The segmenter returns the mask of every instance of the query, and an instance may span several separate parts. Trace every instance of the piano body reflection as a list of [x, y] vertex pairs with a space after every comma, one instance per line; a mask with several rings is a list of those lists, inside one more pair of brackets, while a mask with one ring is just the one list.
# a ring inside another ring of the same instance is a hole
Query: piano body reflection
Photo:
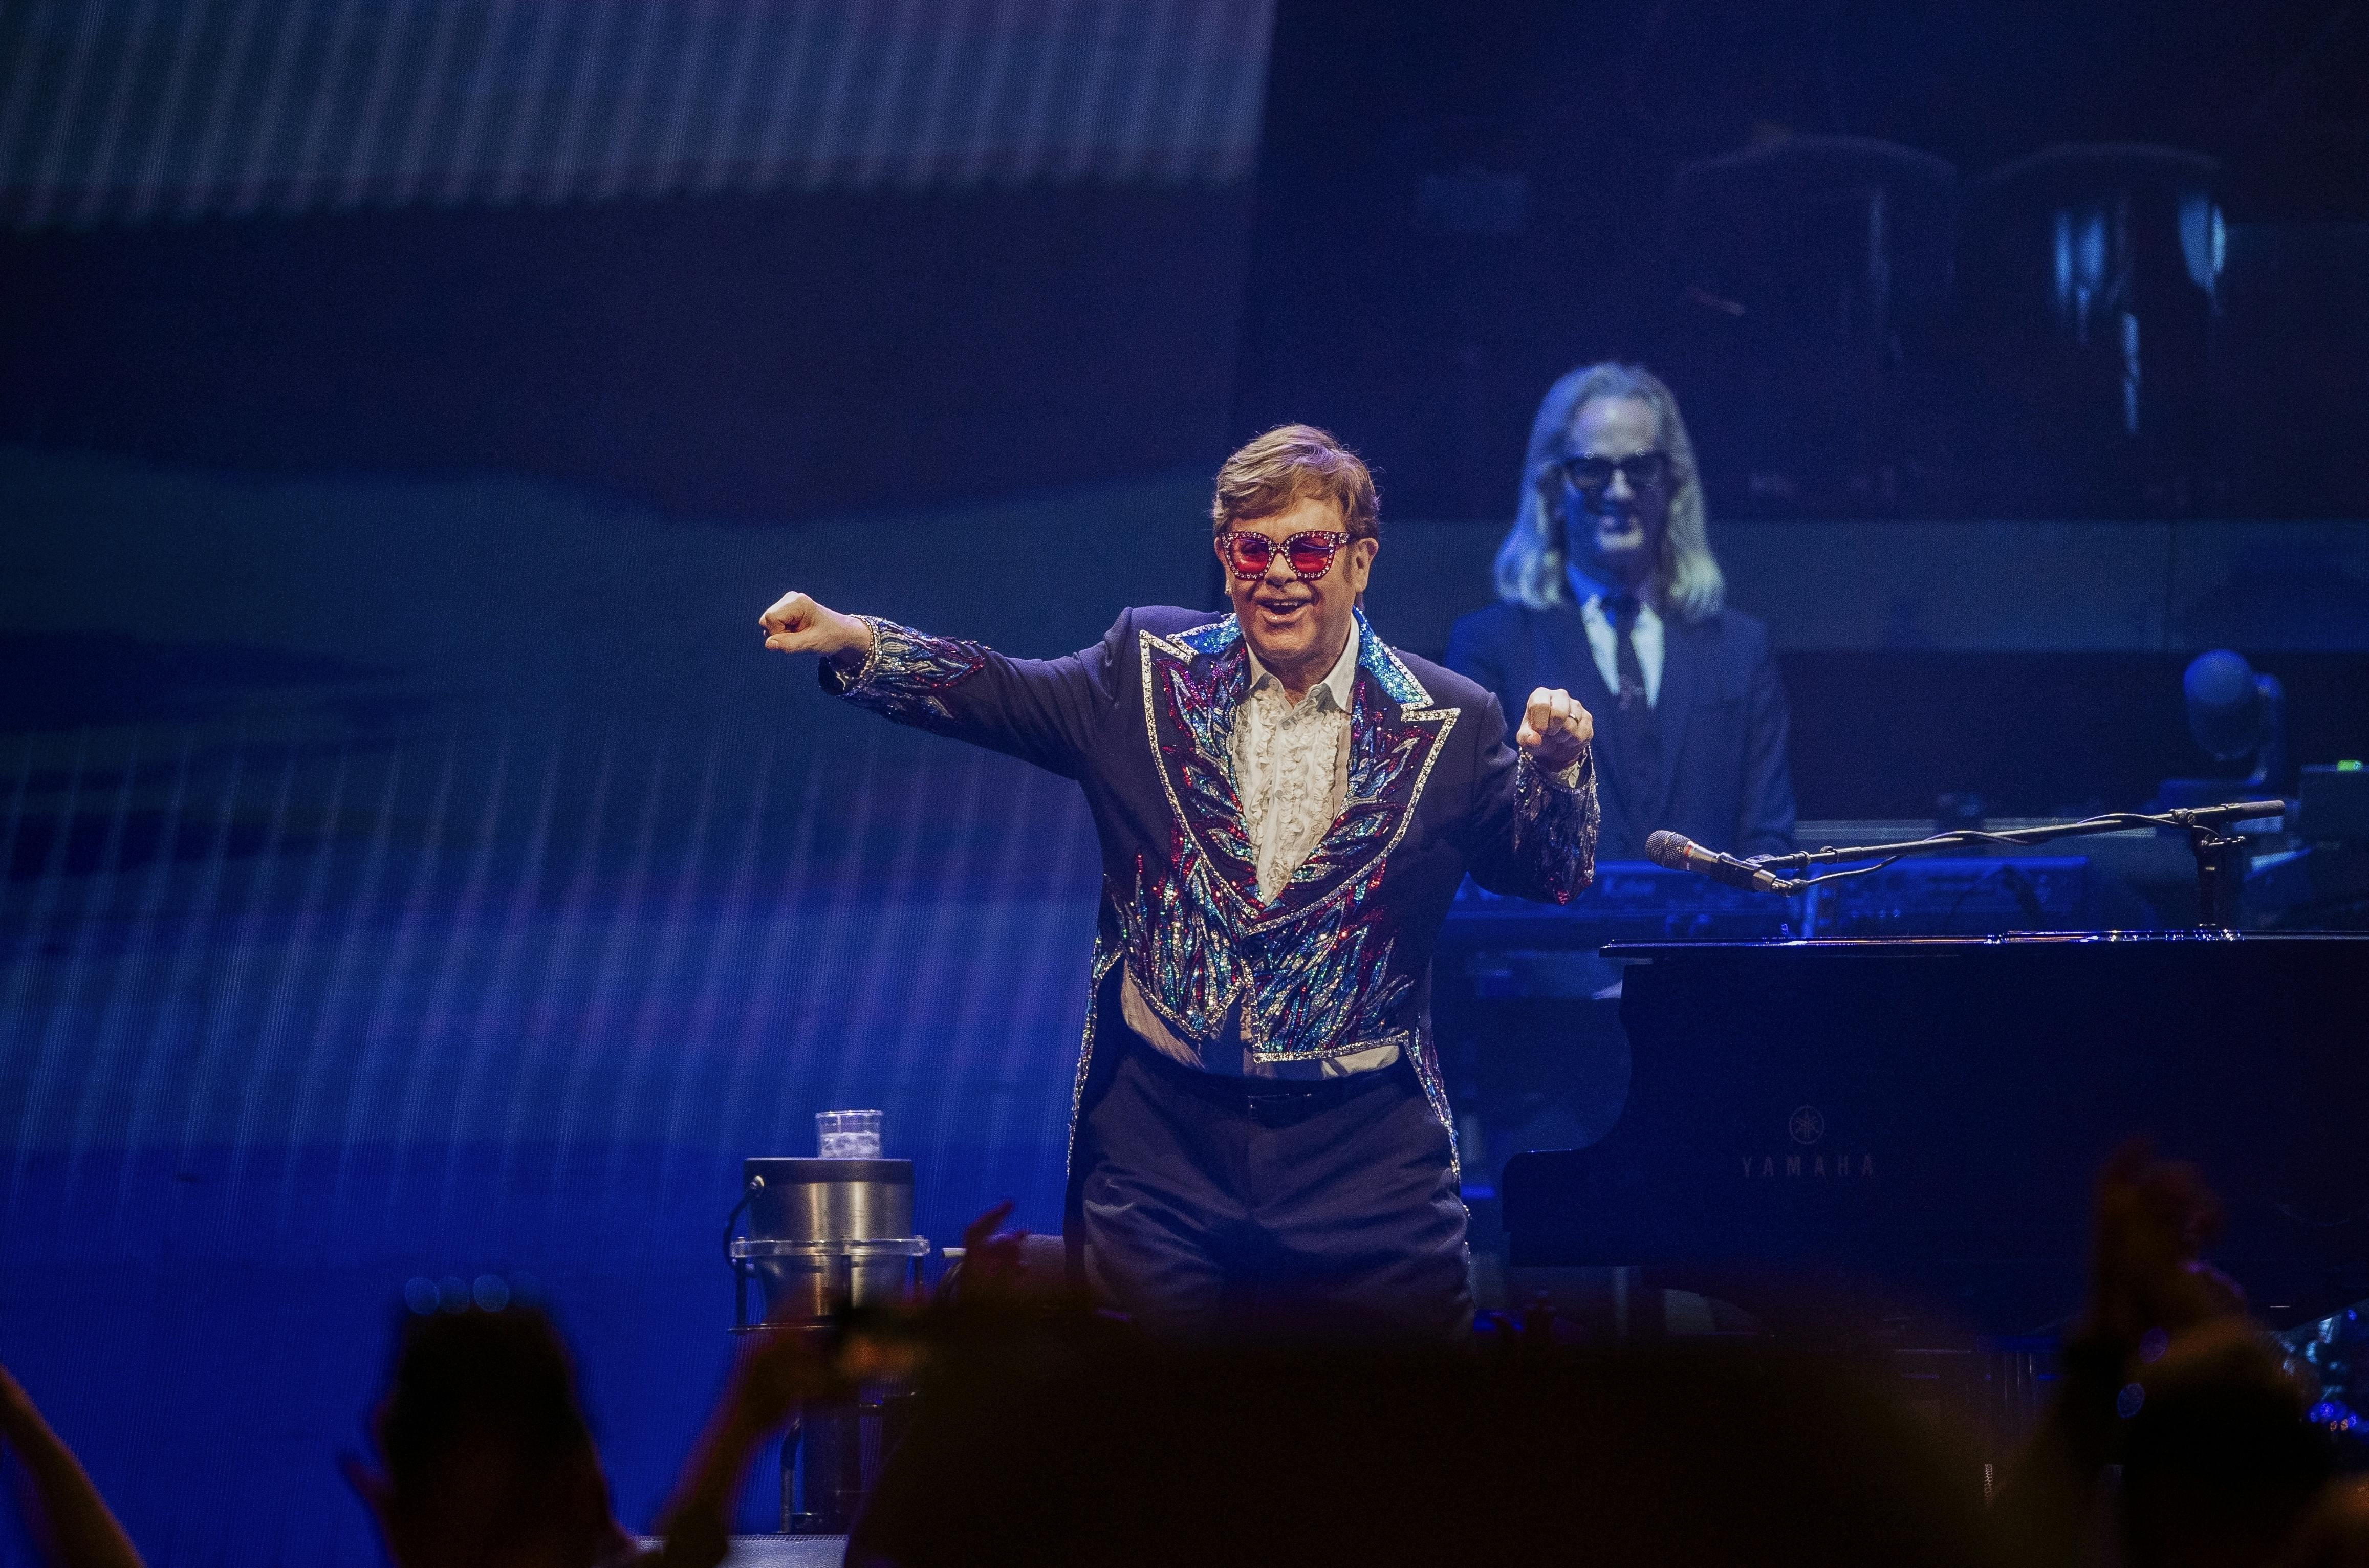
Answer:
[[[1494, 896], [1468, 882], [1453, 902], [1435, 967], [1434, 1018], [1457, 1120], [1477, 1249], [1490, 1264], [1499, 1232], [1495, 1204], [1499, 1174], [1508, 1156], [1523, 1150], [1578, 1146], [1602, 1136], [1619, 1117], [1628, 1090], [1630, 1043], [1619, 1019], [1620, 967], [1597, 956], [1608, 943], [1681, 940], [1757, 941], [1789, 937], [1990, 933], [2023, 927], [2062, 930], [2131, 921], [2117, 880], [2097, 875], [2088, 857], [2020, 853], [2010, 856], [1917, 859], [1789, 898], [1734, 889], [1701, 876], [1643, 863], [1599, 862], [1594, 884], [1566, 907]], [[1917, 824], [1817, 824], [1821, 841], [1911, 833]], [[2181, 856], [2181, 876], [2193, 878], [2183, 846], [2140, 843]]]
[[1618, 1011], [1627, 1046], [1625, 1090], [1587, 1147], [1517, 1153], [1504, 1164], [1502, 1202], [1510, 1265], [1646, 1265], [1668, 1285], [1725, 1297], [1764, 1312], [1802, 1280], [1883, 1282], [1852, 1299], [1914, 1300], [1988, 1333], [2028, 1333], [2049, 1325], [2080, 1299], [2089, 1193], [2099, 1162], [2127, 1135], [2149, 1134], [2165, 1154], [2196, 1161], [2227, 1206], [2227, 1230], [2211, 1253], [2275, 1324], [2315, 1317], [2369, 1294], [2369, 937], [2127, 933], [1976, 938], [1612, 944], [1591, 961], [1619, 969]]

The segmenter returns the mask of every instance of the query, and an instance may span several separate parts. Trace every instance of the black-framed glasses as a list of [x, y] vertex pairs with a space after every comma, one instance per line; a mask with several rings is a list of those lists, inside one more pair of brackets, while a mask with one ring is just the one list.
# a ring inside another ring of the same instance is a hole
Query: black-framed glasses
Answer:
[[1345, 532], [1315, 531], [1294, 533], [1279, 543], [1255, 532], [1230, 531], [1219, 535], [1219, 543], [1234, 575], [1247, 580], [1265, 576], [1277, 550], [1281, 550], [1291, 571], [1299, 579], [1312, 581], [1326, 576], [1339, 549], [1350, 542], [1352, 535]]
[[1581, 455], [1565, 458], [1560, 466], [1567, 484], [1583, 498], [1593, 502], [1607, 491], [1616, 473], [1624, 478], [1632, 493], [1660, 492], [1668, 486], [1675, 469], [1669, 452], [1654, 449], [1618, 459], [1596, 455]]

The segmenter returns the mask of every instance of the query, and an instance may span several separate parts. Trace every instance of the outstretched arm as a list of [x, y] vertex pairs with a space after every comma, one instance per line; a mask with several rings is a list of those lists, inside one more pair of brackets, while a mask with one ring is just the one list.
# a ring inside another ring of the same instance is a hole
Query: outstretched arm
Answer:
[[845, 614], [827, 608], [801, 591], [784, 595], [760, 618], [766, 649], [787, 653], [821, 655], [824, 689], [894, 720], [998, 750], [1070, 777], [1077, 775], [1090, 749], [1096, 718], [1111, 699], [1109, 676], [1132, 628], [1125, 614], [1099, 644], [1075, 655], [1049, 660], [1013, 659], [975, 642], [933, 636], [878, 617]]
[[[1563, 904], [1592, 881], [1598, 814], [1592, 759], [1593, 716], [1566, 692], [1541, 688], [1532, 692], [1510, 748], [1502, 738], [1494, 742], [1482, 759], [1463, 845], [1476, 880], [1493, 892]], [[1493, 696], [1482, 726], [1503, 736], [1504, 720]]]

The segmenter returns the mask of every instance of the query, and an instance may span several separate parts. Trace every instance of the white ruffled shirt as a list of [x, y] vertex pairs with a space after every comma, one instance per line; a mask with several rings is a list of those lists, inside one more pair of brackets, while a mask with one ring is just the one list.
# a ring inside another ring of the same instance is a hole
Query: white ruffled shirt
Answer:
[[1357, 640], [1354, 631], [1332, 670], [1294, 704], [1281, 682], [1250, 652], [1251, 687], [1235, 714], [1231, 741], [1236, 789], [1256, 858], [1260, 899], [1270, 903], [1311, 853], [1346, 800], [1350, 703], [1353, 695]]
[[[1235, 788], [1256, 861], [1260, 898], [1270, 903], [1320, 842], [1347, 800], [1350, 716], [1359, 641], [1354, 630], [1331, 671], [1295, 704], [1280, 681], [1248, 650], [1252, 685], [1235, 712], [1231, 740]], [[1130, 972], [1122, 982], [1122, 1013], [1129, 1027], [1162, 1052], [1191, 1068], [1234, 1076], [1312, 1078], [1339, 1076], [1390, 1066], [1401, 1047], [1392, 1043], [1316, 1062], [1257, 1063], [1240, 1041], [1238, 1021], [1230, 1019], [1224, 1038], [1205, 1054], [1175, 1036], [1145, 1000]]]

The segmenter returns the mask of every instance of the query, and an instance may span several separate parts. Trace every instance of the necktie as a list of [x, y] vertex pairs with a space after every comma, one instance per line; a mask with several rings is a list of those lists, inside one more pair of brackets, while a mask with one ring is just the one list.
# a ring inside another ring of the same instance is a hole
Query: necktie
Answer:
[[1616, 633], [1616, 668], [1618, 678], [1617, 700], [1623, 710], [1650, 709], [1651, 705], [1633, 635], [1641, 603], [1634, 596], [1625, 595], [1606, 596], [1603, 604]]
[[1605, 715], [1600, 737], [1610, 745], [1599, 754], [1599, 763], [1616, 777], [1630, 817], [1633, 842], [1619, 853], [1631, 857], [1642, 855], [1643, 835], [1661, 824], [1649, 818], [1661, 808], [1663, 762], [1657, 716], [1650, 702], [1633, 635], [1640, 607], [1637, 598], [1629, 595], [1607, 596], [1602, 605], [1615, 630], [1617, 685], [1614, 712]]

